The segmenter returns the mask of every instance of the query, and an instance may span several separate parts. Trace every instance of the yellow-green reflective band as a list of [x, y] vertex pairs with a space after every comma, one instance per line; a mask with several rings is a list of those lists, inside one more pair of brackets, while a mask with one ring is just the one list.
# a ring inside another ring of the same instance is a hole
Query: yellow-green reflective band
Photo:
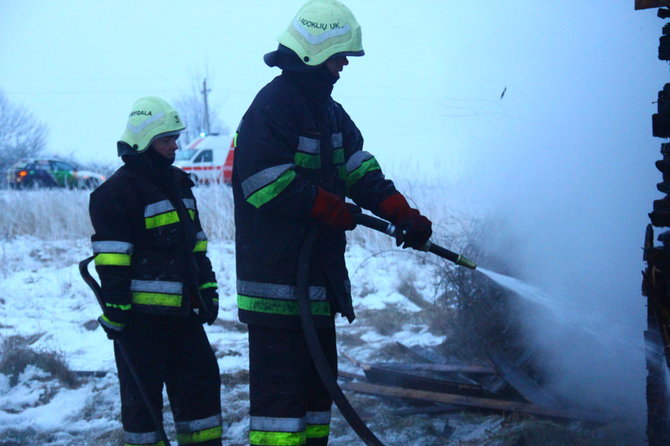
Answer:
[[[282, 300], [259, 298], [251, 297], [238, 294], [237, 299], [238, 307], [243, 310], [265, 313], [285, 315], [299, 315], [299, 306], [297, 301], [293, 300]], [[330, 316], [331, 314], [329, 301], [310, 301], [311, 310], [313, 315], [326, 316]]]
[[195, 246], [193, 250], [193, 252], [206, 252], [207, 250], [208, 242], [206, 241], [198, 241]]
[[232, 144], [233, 147], [236, 148], [237, 148], [237, 144], [238, 134], [240, 133], [236, 132], [233, 139]]
[[206, 282], [208, 283], [204, 283], [199, 286], [199, 289], [213, 288], [217, 288], [218, 287], [216, 282]]
[[305, 431], [296, 433], [278, 432], [252, 431], [249, 432], [249, 440], [251, 445], [256, 446], [298, 446], [305, 445], [307, 440]]
[[180, 445], [185, 444], [194, 444], [201, 443], [206, 441], [220, 439], [222, 435], [222, 426], [218, 426], [212, 428], [199, 431], [191, 433], [177, 433], [177, 440]]
[[336, 164], [343, 164], [345, 160], [345, 158], [344, 149], [340, 148], [339, 149], [335, 149], [333, 152], [333, 163]]
[[125, 311], [130, 310], [132, 306], [130, 305], [132, 304], [121, 304], [105, 303], [105, 305], [106, 307], [119, 309]]
[[105, 323], [105, 325], [106, 325], [113, 329], [119, 330], [124, 328], [125, 327], [125, 323], [118, 323], [111, 320], [106, 316], [103, 314], [101, 317]]
[[100, 266], [131, 266], [131, 256], [127, 254], [107, 253], [100, 253], [95, 256], [95, 265]]
[[362, 162], [361, 165], [347, 175], [346, 182], [346, 188], [348, 192], [354, 184], [359, 180], [367, 173], [374, 170], [380, 170], [381, 168], [378, 163], [374, 157]]
[[274, 198], [278, 195], [293, 181], [296, 176], [295, 170], [289, 169], [280, 175], [275, 181], [255, 192], [247, 198], [247, 201], [258, 208]]
[[321, 163], [320, 154], [309, 154], [300, 152], [296, 152], [294, 159], [296, 165], [305, 168], [313, 169], [317, 169], [321, 167]]
[[309, 423], [306, 427], [306, 434], [307, 438], [322, 438], [328, 436], [330, 431], [330, 425], [309, 425]]
[[175, 295], [159, 293], [139, 292], [132, 292], [132, 303], [136, 304], [161, 306], [176, 307], [181, 307], [182, 295]]
[[188, 212], [192, 220], [195, 220], [195, 211], [194, 211], [190, 209], [189, 208]]
[[179, 218], [176, 211], [167, 212], [167, 213], [145, 218], [145, 225], [146, 229], [151, 229], [175, 223], [179, 222]]

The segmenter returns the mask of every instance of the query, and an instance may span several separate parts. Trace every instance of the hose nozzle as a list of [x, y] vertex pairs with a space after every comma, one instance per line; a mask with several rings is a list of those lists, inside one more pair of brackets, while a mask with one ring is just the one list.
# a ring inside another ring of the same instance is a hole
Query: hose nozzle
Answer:
[[456, 264], [472, 269], [476, 269], [476, 264], [472, 261], [461, 255], [459, 255], [455, 262]]

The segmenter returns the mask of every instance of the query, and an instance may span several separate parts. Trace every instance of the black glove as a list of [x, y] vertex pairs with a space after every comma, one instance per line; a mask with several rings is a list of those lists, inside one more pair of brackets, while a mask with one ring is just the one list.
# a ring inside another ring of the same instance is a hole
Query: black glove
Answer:
[[397, 224], [396, 237], [396, 245], [405, 248], [410, 247], [416, 249], [421, 249], [429, 239], [432, 234], [432, 223], [424, 216], [414, 209], [409, 209], [399, 220]]
[[112, 340], [116, 340], [121, 338], [124, 333], [125, 322], [117, 322], [112, 320], [106, 315], [102, 314], [98, 319], [98, 321], [105, 332], [108, 339]]
[[205, 309], [201, 308], [199, 309], [198, 316], [202, 324], [207, 323], [208, 325], [212, 325], [218, 316], [219, 305], [217, 289], [213, 287], [208, 288], [200, 289], [200, 296], [207, 306]]

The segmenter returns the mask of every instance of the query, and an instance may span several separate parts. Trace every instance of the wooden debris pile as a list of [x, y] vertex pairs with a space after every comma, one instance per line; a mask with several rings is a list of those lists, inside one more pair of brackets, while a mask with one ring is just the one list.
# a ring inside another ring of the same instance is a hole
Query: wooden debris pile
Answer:
[[481, 365], [470, 365], [446, 360], [424, 349], [397, 344], [416, 360], [410, 363], [393, 362], [364, 364], [346, 356], [363, 370], [364, 375], [344, 372], [339, 373], [342, 389], [382, 397], [400, 398], [407, 401], [420, 403], [419, 407], [405, 411], [409, 413], [445, 413], [470, 409], [495, 412], [524, 414], [559, 420], [581, 420], [599, 424], [611, 421], [601, 414], [569, 406], [558, 397], [545, 390], [527, 370], [528, 357], [511, 360], [499, 351], [489, 352], [489, 363]]

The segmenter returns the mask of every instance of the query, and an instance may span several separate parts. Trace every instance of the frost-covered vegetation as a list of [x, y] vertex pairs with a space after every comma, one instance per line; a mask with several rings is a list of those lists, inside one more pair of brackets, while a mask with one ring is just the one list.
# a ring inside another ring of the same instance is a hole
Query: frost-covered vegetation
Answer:
[[[118, 445], [122, 443], [117, 385], [111, 345], [95, 320], [100, 309], [79, 275], [76, 263], [89, 255], [91, 228], [87, 213], [88, 193], [83, 191], [0, 191], [0, 344], [0, 445]], [[450, 265], [429, 254], [398, 249], [389, 237], [365, 228], [350, 231], [347, 258], [358, 319], [351, 326], [339, 320], [340, 369], [361, 374], [360, 368], [345, 357], [363, 362], [407, 360], [395, 342], [436, 348], [438, 352], [476, 362], [484, 357], [485, 340], [506, 340], [509, 348], [519, 348], [522, 335], [508, 318], [505, 293], [470, 271]], [[467, 411], [442, 414], [402, 414], [408, 403], [349, 393], [353, 404], [368, 419], [372, 429], [389, 445], [558, 445], [641, 445], [638, 427], [619, 419], [616, 424], [594, 427], [575, 422], [566, 424], [512, 414], [500, 415]], [[221, 308], [219, 320], [207, 330], [221, 368], [225, 445], [246, 445], [247, 411], [247, 362], [246, 327], [237, 322], [235, 299], [234, 229], [229, 186], [196, 188], [202, 222], [210, 239], [209, 251], [220, 288]], [[483, 251], [479, 242], [487, 231], [482, 220], [456, 215], [445, 207], [433, 187], [409, 190], [408, 197], [434, 221], [435, 241], [506, 273], [508, 266]], [[361, 444], [335, 410], [331, 445]], [[168, 434], [174, 433], [166, 399], [165, 419]]]

